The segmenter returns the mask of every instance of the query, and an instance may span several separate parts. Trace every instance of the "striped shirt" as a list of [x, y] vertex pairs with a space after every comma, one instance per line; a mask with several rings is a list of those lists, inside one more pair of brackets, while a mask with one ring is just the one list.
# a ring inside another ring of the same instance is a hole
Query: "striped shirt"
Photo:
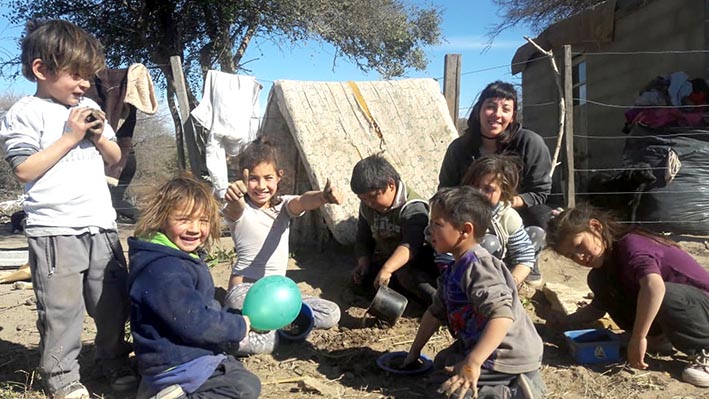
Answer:
[[501, 202], [493, 208], [492, 226], [495, 234], [500, 241], [502, 249], [499, 254], [494, 254], [504, 261], [510, 268], [520, 264], [533, 268], [536, 258], [534, 246], [525, 229], [520, 216], [513, 208]]

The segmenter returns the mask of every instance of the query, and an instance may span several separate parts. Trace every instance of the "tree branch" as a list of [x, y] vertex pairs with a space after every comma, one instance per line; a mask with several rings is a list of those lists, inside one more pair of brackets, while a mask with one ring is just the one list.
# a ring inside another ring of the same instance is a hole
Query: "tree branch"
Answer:
[[529, 37], [525, 36], [523, 37], [540, 52], [549, 58], [554, 74], [559, 97], [559, 130], [556, 145], [552, 162], [550, 176], [553, 176], [555, 168], [556, 168], [564, 133], [564, 128], [566, 111], [566, 107], [561, 80], [561, 75], [555, 60], [552, 50], [545, 50]]
[[232, 59], [234, 64], [238, 66], [247, 48], [250, 41], [253, 37], [254, 33], [255, 33], [258, 26], [257, 23], [249, 26], [246, 32], [242, 38], [240, 43]]

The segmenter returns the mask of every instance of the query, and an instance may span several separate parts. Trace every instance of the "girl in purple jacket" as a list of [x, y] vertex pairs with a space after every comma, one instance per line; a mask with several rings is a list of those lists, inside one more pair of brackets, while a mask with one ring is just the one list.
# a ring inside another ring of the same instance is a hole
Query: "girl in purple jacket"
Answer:
[[709, 387], [709, 273], [673, 241], [646, 231], [618, 224], [614, 219], [607, 214], [589, 206], [580, 206], [563, 212], [550, 222], [547, 238], [549, 244], [555, 251], [582, 266], [591, 268], [588, 277], [588, 285], [595, 295], [590, 305], [580, 309], [562, 322], [566, 324], [575, 324], [599, 319], [606, 311], [616, 323], [630, 334], [627, 352], [627, 359], [631, 366], [640, 369], [646, 369], [645, 356], [648, 346], [648, 340], [664, 335], [674, 347], [690, 355], [692, 360], [681, 375], [684, 381], [700, 387]]

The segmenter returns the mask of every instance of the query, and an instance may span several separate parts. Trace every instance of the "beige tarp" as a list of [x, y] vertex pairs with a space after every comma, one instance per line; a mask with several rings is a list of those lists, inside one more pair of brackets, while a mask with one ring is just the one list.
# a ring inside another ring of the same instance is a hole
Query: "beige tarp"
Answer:
[[322, 208], [322, 218], [314, 212], [292, 224], [291, 243], [312, 243], [323, 240], [324, 229], [323, 218], [337, 242], [347, 245], [354, 243], [359, 201], [349, 188], [351, 172], [355, 163], [366, 156], [383, 151], [383, 155], [392, 163], [407, 184], [426, 199], [432, 196], [437, 188], [439, 169], [447, 147], [457, 134], [438, 83], [431, 79], [408, 79], [392, 81], [354, 82], [338, 82], [276, 81], [271, 90], [264, 120], [259, 133], [278, 147], [281, 166], [286, 172], [280, 187], [281, 194], [300, 194], [311, 189], [321, 189], [328, 178], [345, 193], [345, 202], [342, 206], [327, 205]]

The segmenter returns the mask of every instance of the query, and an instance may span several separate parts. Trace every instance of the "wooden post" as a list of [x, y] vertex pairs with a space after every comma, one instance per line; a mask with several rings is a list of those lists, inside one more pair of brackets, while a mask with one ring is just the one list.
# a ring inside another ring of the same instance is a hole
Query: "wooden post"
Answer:
[[[705, 0], [704, 9], [704, 49], [709, 50], [709, 0]], [[709, 52], [704, 54], [704, 76], [709, 76]]]
[[461, 54], [446, 54], [444, 58], [444, 72], [443, 93], [447, 103], [451, 117], [457, 129], [458, 117], [460, 93], [461, 65]]
[[[181, 63], [181, 58], [178, 56], [170, 56], [170, 62], [173, 75], [181, 120], [190, 163], [190, 169], [196, 178], [202, 174], [201, 162], [199, 160], [200, 155], [195, 136], [195, 130], [190, 117], [191, 110], [189, 104], [183, 70]], [[182, 143], [178, 143], [179, 147]]]
[[575, 179], [574, 156], [574, 152], [573, 113], [573, 66], [571, 52], [571, 45], [564, 45], [563, 49], [564, 59], [564, 96], [567, 106], [565, 114], [565, 121], [564, 125], [565, 131], [566, 154], [567, 162], [567, 200], [566, 207], [570, 208], [575, 206]]

